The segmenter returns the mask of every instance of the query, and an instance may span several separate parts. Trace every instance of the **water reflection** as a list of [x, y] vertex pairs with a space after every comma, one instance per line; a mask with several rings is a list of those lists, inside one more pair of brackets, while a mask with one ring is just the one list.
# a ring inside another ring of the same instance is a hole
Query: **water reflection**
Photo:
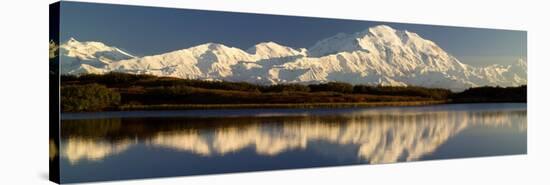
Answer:
[[68, 159], [70, 163], [75, 164], [79, 161], [84, 159], [92, 161], [100, 160], [110, 155], [114, 155], [123, 152], [135, 143], [128, 140], [114, 141], [109, 141], [93, 139], [75, 137], [66, 140], [62, 153], [62, 157], [64, 157]]
[[[223, 156], [230, 153], [235, 153], [252, 147], [257, 155], [274, 156], [293, 150], [303, 150], [319, 142], [323, 142], [339, 146], [354, 146], [353, 154], [360, 162], [373, 163], [387, 163], [401, 161], [413, 161], [432, 153], [454, 136], [466, 129], [474, 127], [507, 128], [525, 133], [527, 127], [526, 110], [479, 110], [481, 111], [434, 109], [420, 111], [416, 109], [368, 109], [366, 110], [352, 110], [334, 115], [287, 116], [261, 117], [201, 118], [180, 117], [176, 118], [121, 118], [90, 120], [65, 120], [62, 124], [62, 138], [61, 157], [67, 159], [71, 164], [75, 165], [82, 161], [100, 161], [104, 158], [122, 153], [139, 144], [151, 148], [162, 148], [189, 153], [201, 156]], [[333, 155], [346, 155], [347, 150]]]

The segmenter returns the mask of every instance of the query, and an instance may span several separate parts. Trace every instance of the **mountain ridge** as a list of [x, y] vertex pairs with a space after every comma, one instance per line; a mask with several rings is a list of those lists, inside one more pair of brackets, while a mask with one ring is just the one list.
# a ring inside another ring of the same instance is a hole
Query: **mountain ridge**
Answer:
[[129, 54], [115, 47], [108, 46], [99, 42], [80, 42], [73, 38], [61, 45], [61, 74], [75, 74], [118, 72], [195, 79], [237, 81], [261, 84], [299, 83], [309, 84], [337, 81], [355, 84], [402, 86], [410, 85], [428, 87], [444, 88], [459, 91], [470, 87], [485, 86], [514, 86], [527, 84], [526, 62], [523, 58], [513, 65], [494, 65], [483, 67], [476, 67], [464, 64], [441, 48], [434, 42], [423, 38], [418, 34], [404, 30], [396, 30], [388, 26], [382, 25], [366, 29], [360, 32], [349, 34], [340, 33], [320, 40], [307, 49], [303, 48], [296, 49], [269, 41], [259, 43], [246, 50], [217, 43], [207, 43], [187, 48], [150, 56], [138, 57]]

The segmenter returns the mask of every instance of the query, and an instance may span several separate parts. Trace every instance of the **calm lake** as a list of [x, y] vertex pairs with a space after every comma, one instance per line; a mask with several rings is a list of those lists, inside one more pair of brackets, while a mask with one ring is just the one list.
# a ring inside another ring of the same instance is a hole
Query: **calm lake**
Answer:
[[276, 109], [228, 110], [150, 111], [89, 113], [62, 114], [60, 154], [61, 179], [62, 183], [89, 181], [207, 174], [297, 168], [361, 164], [374, 164], [441, 159], [520, 154], [527, 154], [527, 107], [525, 103], [500, 103], [498, 104], [458, 104], [415, 107], [350, 108], [346, 109]]

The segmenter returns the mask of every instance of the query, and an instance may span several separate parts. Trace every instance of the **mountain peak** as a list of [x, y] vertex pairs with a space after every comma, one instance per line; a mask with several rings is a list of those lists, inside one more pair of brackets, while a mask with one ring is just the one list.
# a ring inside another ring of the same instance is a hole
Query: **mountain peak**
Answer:
[[281, 45], [275, 42], [271, 41], [267, 41], [265, 42], [261, 42], [255, 45], [258, 46], [281, 46]]
[[264, 58], [277, 58], [282, 57], [299, 55], [305, 53], [296, 50], [290, 47], [284, 46], [274, 42], [270, 41], [266, 42], [261, 42], [246, 50], [249, 53], [257, 56], [263, 59]]
[[[372, 27], [368, 29], [369, 35], [369, 36], [374, 37], [386, 43], [390, 43], [395, 45], [399, 45], [407, 43], [410, 39], [412, 37], [417, 37], [418, 35], [414, 33], [410, 32], [406, 30], [397, 30], [390, 27], [386, 25], [380, 25], [378, 26]], [[422, 41], [425, 39], [421, 39], [418, 41]]]
[[70, 37], [70, 39], [68, 41], [69, 43], [74, 42], [78, 42], [74, 37]]
[[219, 43], [210, 42], [208, 43], [203, 44], [198, 46], [201, 46], [206, 47], [213, 50], [218, 49], [220, 49], [226, 47], [225, 45]]
[[61, 43], [61, 46], [67, 46], [80, 47], [85, 44], [85, 42], [81, 42], [74, 38], [75, 37], [70, 37], [65, 43]]
[[[266, 41], [268, 42], [261, 42], [246, 50], [249, 51], [254, 51], [260, 48], [272, 48], [270, 49], [279, 48], [289, 48], [289, 47], [281, 45], [275, 42], [271, 41]], [[250, 52], [253, 54], [256, 52]]]
[[403, 31], [399, 31], [392, 28], [386, 25], [379, 25], [368, 28], [363, 31], [351, 34], [339, 33], [333, 36], [319, 41], [313, 46], [309, 48], [309, 56], [321, 56], [335, 54], [341, 52], [368, 51], [374, 49], [374, 45], [382, 46], [382, 45], [402, 43], [402, 38], [398, 34], [404, 33]]
[[194, 52], [198, 52], [201, 53], [208, 51], [219, 51], [228, 50], [231, 48], [229, 47], [219, 43], [209, 42], [207, 43], [206, 43], [190, 47], [182, 50], [190, 50]]
[[374, 33], [387, 34], [394, 33], [398, 30], [393, 29], [392, 27], [385, 25], [379, 25], [377, 26], [376, 26], [368, 28], [369, 32]]
[[438, 54], [438, 52], [444, 52], [436, 44], [429, 40], [422, 38], [418, 34], [404, 30], [398, 30], [386, 25], [373, 26], [362, 31], [351, 34], [339, 33], [331, 37], [319, 41], [313, 46], [309, 48], [309, 56], [315, 56], [317, 57], [334, 54], [342, 52], [354, 52], [358, 51], [371, 52], [385, 52], [383, 48], [388, 48], [393, 51], [401, 50], [405, 48], [420, 52], [425, 52], [431, 54]]
[[93, 67], [101, 67], [105, 64], [126, 59], [137, 58], [115, 47], [108, 46], [101, 42], [91, 41], [87, 41], [81, 42], [77, 40], [72, 36], [67, 42], [60, 45], [60, 49], [61, 55], [60, 61], [62, 65], [70, 65], [71, 63], [75, 63], [79, 61], [86, 61], [85, 65], [89, 65]]

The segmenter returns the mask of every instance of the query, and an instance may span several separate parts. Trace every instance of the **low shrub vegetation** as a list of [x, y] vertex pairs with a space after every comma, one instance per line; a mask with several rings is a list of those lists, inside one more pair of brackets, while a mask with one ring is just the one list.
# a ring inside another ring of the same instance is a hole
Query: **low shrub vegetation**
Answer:
[[62, 111], [68, 112], [91, 111], [98, 111], [102, 110], [119, 105], [121, 98], [119, 93], [110, 89], [103, 85], [95, 84], [88, 84], [84, 85], [77, 85], [63, 86], [61, 89], [61, 107]]

